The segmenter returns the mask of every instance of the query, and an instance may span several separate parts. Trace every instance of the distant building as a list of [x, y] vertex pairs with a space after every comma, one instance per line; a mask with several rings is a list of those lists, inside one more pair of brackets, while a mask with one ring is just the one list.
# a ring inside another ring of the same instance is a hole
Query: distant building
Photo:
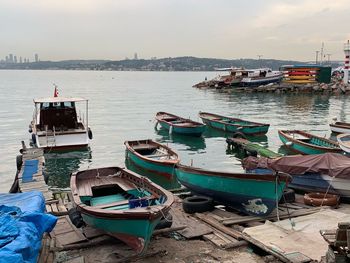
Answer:
[[138, 60], [138, 56], [136, 52], [135, 52], [134, 56], [134, 60]]
[[35, 62], [39, 62], [39, 58], [38, 54], [35, 54], [34, 56], [35, 58]]
[[17, 63], [17, 56], [15, 54], [14, 59], [14, 61], [12, 62]]
[[22, 57], [20, 55], [19, 62], [20, 63], [22, 63]]
[[5, 58], [5, 62], [8, 63], [9, 61], [9, 57], [7, 55]]
[[13, 63], [14, 62], [13, 58], [13, 54], [9, 54], [9, 63]]

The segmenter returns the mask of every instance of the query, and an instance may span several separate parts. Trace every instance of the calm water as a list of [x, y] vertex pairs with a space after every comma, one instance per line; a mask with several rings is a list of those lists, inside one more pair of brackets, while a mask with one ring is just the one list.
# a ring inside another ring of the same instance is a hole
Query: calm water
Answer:
[[0, 191], [7, 192], [13, 180], [16, 170], [15, 160], [22, 139], [28, 144], [28, 125], [32, 118], [33, 98], [53, 96], [53, 83], [58, 84], [60, 96], [81, 96], [89, 99], [89, 125], [92, 129], [94, 138], [91, 142], [90, 151], [46, 155], [47, 169], [50, 176], [50, 185], [61, 186], [69, 186], [69, 173], [74, 170], [95, 167], [124, 165], [125, 148], [122, 142], [129, 140], [151, 138], [167, 144], [178, 152], [184, 164], [192, 163], [196, 166], [225, 171], [242, 171], [239, 160], [234, 153], [226, 152], [226, 144], [223, 132], [208, 129], [202, 138], [183, 137], [175, 135], [169, 136], [167, 131], [154, 129], [154, 117], [156, 112], [165, 111], [198, 120], [198, 111], [205, 111], [248, 119], [253, 121], [268, 122], [271, 126], [267, 136], [256, 139], [269, 146], [272, 150], [283, 151], [277, 133], [277, 129], [303, 129], [322, 136], [330, 137], [329, 123], [334, 116], [343, 121], [350, 121], [348, 114], [350, 107], [347, 97], [326, 96], [262, 94], [231, 94], [220, 91], [195, 89], [190, 86], [206, 78], [216, 76], [215, 72], [104, 72], [82, 71], [0, 71], [0, 88], [1, 92], [0, 103]]

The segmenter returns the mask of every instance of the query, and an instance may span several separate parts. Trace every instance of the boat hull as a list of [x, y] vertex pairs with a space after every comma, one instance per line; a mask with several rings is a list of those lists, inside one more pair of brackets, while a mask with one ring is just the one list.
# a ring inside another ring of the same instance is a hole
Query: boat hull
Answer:
[[160, 126], [174, 133], [185, 135], [193, 136], [197, 136], [198, 137], [202, 135], [205, 130], [205, 125], [194, 127], [181, 127], [173, 125], [171, 125], [165, 122], [161, 121], [159, 121]]
[[344, 123], [343, 125], [339, 124], [339, 125], [335, 123], [336, 124], [330, 124], [330, 128], [332, 132], [336, 133], [345, 134], [350, 134], [350, 124]]
[[231, 133], [240, 132], [249, 135], [263, 135], [267, 133], [269, 128], [269, 125], [264, 126], [250, 127], [244, 127], [236, 125], [231, 125], [226, 123], [218, 122], [210, 120], [202, 119], [204, 123], [213, 128], [225, 131], [226, 132], [233, 132]]
[[141, 158], [132, 152], [128, 150], [126, 150], [126, 158], [128, 159], [137, 166], [147, 171], [153, 172], [170, 179], [175, 175], [175, 163], [170, 164], [155, 162], [148, 161], [144, 159]]
[[[280, 139], [285, 146], [297, 153], [304, 154], [321, 154], [329, 152], [339, 153], [343, 151], [339, 148], [334, 148], [322, 147], [308, 143], [303, 142], [296, 139], [291, 138], [280, 131], [278, 133]], [[317, 137], [313, 137], [316, 138], [317, 140]]]
[[58, 151], [75, 150], [87, 148], [89, 139], [88, 136], [88, 132], [78, 132], [80, 133], [76, 133], [61, 135], [54, 135], [56, 136], [47, 135], [49, 136], [33, 134], [35, 137], [35, 143], [36, 147], [44, 149], [46, 151], [52, 151], [50, 150]]
[[282, 75], [278, 75], [278, 76], [262, 78], [257, 79], [251, 78], [243, 78], [241, 82], [240, 81], [240, 86], [247, 87], [256, 87], [262, 85], [266, 85], [268, 84], [280, 82], [282, 78]]
[[146, 250], [153, 232], [156, 226], [160, 222], [160, 217], [151, 221], [146, 219], [120, 219], [102, 218], [89, 214], [83, 214], [82, 215], [84, 222], [96, 228], [101, 229], [114, 236], [124, 242], [131, 247], [138, 253], [142, 253]]
[[275, 180], [267, 181], [268, 180], [244, 179], [243, 176], [239, 178], [220, 176], [216, 176], [212, 174], [207, 174], [203, 169], [201, 173], [196, 172], [192, 172], [187, 169], [184, 170], [180, 168], [181, 169], [176, 169], [176, 174], [179, 181], [188, 188], [198, 194], [208, 196], [219, 202], [234, 208], [246, 214], [261, 216], [265, 216], [272, 212], [276, 205], [276, 200], [279, 201], [286, 186], [286, 182], [280, 182], [276, 192], [276, 184]]
[[349, 154], [350, 154], [350, 135], [348, 134], [341, 134], [337, 136], [337, 138], [340, 148], [345, 152]]

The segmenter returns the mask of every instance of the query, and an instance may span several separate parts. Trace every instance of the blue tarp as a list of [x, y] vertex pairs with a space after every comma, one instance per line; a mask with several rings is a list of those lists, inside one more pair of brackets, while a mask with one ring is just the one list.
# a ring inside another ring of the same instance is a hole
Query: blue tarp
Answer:
[[37, 173], [38, 171], [38, 167], [39, 161], [35, 159], [36, 160], [26, 160], [24, 163], [24, 170], [22, 174], [22, 181], [23, 183], [32, 181], [33, 179], [33, 174]]
[[45, 213], [45, 200], [43, 196], [40, 192], [34, 191], [32, 192], [13, 194], [0, 194], [0, 262], [14, 263], [21, 262], [37, 262], [37, 258], [41, 247], [41, 240], [44, 232], [50, 232], [56, 224], [57, 218], [54, 216]]

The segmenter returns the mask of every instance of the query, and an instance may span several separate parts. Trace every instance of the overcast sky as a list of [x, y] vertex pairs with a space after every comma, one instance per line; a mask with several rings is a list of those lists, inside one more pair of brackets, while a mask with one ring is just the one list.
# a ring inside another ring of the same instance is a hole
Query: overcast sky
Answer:
[[259, 54], [266, 58], [300, 60], [304, 61], [315, 60], [315, 51], [321, 49], [321, 43], [324, 42], [324, 54], [332, 54], [331, 59], [343, 60], [343, 45], [350, 36], [350, 0], [251, 0], [247, 1], [229, 0], [28, 0], [0, 0], [0, 60], [10, 53], [33, 60], [34, 53], [38, 53], [41, 60], [90, 59], [106, 59], [119, 60], [127, 57], [132, 58], [137, 51], [139, 58], [189, 56], [233, 59], [238, 58], [256, 58]]

